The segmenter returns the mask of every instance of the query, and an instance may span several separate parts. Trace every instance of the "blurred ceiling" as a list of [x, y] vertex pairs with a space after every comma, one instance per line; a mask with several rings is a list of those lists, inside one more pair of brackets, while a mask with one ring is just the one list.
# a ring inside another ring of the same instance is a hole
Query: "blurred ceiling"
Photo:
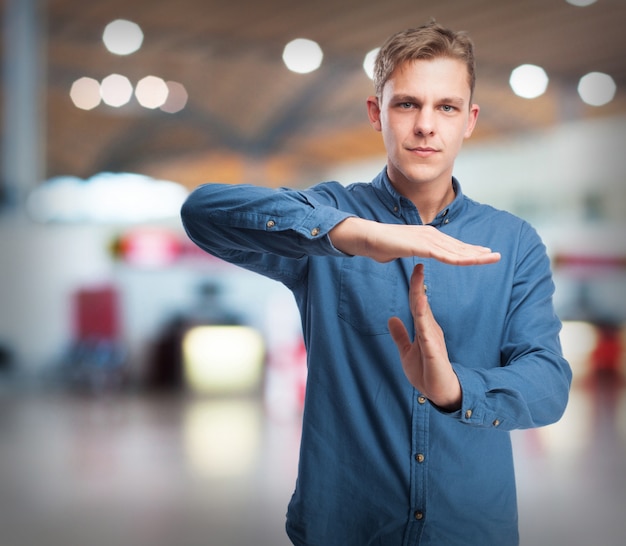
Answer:
[[[362, 159], [383, 152], [380, 135], [371, 129], [366, 119], [365, 100], [373, 88], [362, 67], [363, 56], [395, 31], [421, 24], [432, 17], [449, 27], [470, 31], [476, 46], [478, 69], [476, 100], [482, 107], [478, 128], [471, 141], [506, 138], [511, 134], [587, 117], [626, 113], [626, 0], [600, 0], [589, 7], [576, 7], [563, 0], [318, 0], [311, 2], [280, 0], [44, 0], [47, 37], [47, 145], [47, 176], [67, 174], [86, 177], [103, 170], [136, 172], [181, 182], [190, 187], [209, 180], [277, 185], [306, 185], [335, 164]], [[183, 83], [190, 95], [185, 109], [175, 114], [142, 108], [135, 100], [118, 109], [102, 105], [88, 112], [75, 108], [68, 95], [73, 81], [84, 75], [100, 80], [111, 73], [122, 73], [134, 83], [148, 74]], [[106, 51], [101, 38], [106, 24], [119, 17], [139, 23], [145, 35], [141, 50], [129, 56], [116, 56]], [[285, 43], [300, 36], [317, 41], [325, 52], [321, 69], [309, 74], [291, 73], [280, 59]], [[511, 69], [525, 62], [541, 65], [552, 78], [546, 94], [534, 101], [514, 96], [507, 83]], [[610, 105], [595, 108], [584, 105], [575, 92], [579, 78], [592, 70], [611, 74], [618, 86], [618, 96]]]

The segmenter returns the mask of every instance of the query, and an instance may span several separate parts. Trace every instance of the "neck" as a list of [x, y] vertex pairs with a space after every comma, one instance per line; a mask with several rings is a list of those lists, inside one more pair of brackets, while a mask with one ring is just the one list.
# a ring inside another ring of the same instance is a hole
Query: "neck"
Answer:
[[438, 185], [434, 183], [420, 184], [408, 187], [400, 187], [396, 184], [393, 184], [397, 191], [412, 202], [416, 206], [423, 224], [429, 224], [434, 220], [437, 214], [454, 200], [455, 194], [451, 178], [445, 186]]

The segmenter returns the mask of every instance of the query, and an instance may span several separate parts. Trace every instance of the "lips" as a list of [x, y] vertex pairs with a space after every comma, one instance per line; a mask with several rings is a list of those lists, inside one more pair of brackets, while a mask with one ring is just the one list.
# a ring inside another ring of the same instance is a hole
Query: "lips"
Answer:
[[420, 156], [421, 157], [429, 157], [438, 152], [438, 150], [434, 148], [430, 147], [425, 147], [421, 146], [419, 147], [411, 148], [410, 151], [416, 155]]

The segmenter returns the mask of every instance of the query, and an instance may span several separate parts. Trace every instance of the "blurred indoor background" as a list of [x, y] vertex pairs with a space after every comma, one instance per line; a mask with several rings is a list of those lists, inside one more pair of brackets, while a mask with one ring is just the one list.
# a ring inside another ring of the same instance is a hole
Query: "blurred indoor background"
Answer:
[[626, 545], [626, 398], [625, 394], [626, 246], [626, 3], [622, 0], [360, 0], [297, 2], [290, 0], [2, 0], [1, 58], [0, 253], [0, 542], [1, 546], [88, 544], [92, 546], [287, 546], [283, 519], [294, 484], [306, 366], [297, 312], [289, 292], [281, 285], [247, 273], [201, 253], [185, 237], [177, 213], [189, 190], [207, 181], [301, 187], [331, 179], [346, 183], [371, 179], [385, 164], [381, 138], [367, 123], [365, 99], [372, 91], [370, 64], [377, 48], [390, 33], [434, 19], [448, 26], [471, 32], [479, 58], [476, 100], [482, 107], [478, 127], [457, 161], [456, 174], [468, 196], [514, 212], [532, 222], [545, 240], [555, 272], [557, 310], [564, 322], [562, 344], [575, 372], [570, 405], [559, 424], [513, 434], [518, 476], [522, 546]]

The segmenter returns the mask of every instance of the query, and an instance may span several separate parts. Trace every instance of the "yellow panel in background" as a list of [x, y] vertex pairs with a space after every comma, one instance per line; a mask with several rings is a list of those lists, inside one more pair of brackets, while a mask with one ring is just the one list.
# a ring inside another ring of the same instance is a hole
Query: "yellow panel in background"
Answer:
[[265, 354], [265, 345], [262, 336], [256, 329], [246, 326], [219, 325], [221, 326], [208, 325], [191, 328], [184, 336], [182, 344], [185, 382], [193, 390], [197, 392], [218, 394], [225, 393], [239, 393], [252, 391], [260, 385]]

